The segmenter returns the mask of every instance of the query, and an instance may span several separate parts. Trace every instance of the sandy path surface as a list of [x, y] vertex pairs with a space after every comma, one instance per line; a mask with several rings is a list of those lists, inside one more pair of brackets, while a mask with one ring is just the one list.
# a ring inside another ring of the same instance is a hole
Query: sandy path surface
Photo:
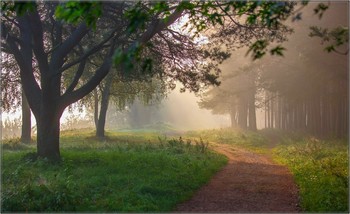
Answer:
[[254, 212], [258, 213], [267, 212], [289, 212], [287, 213], [301, 212], [298, 203], [298, 191], [291, 174], [286, 167], [273, 163], [269, 157], [253, 153], [240, 148], [233, 147], [229, 145], [220, 144], [212, 144], [211, 147], [218, 152], [227, 156], [229, 160], [228, 164], [212, 178], [210, 182], [195, 193], [193, 197], [188, 201], [177, 206], [176, 212], [234, 212]]

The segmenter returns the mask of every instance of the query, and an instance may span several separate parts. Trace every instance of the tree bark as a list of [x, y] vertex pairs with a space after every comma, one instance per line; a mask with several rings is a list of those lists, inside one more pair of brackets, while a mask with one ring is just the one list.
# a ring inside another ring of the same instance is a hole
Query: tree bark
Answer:
[[253, 89], [250, 90], [248, 96], [248, 100], [249, 122], [249, 127], [248, 125], [249, 130], [254, 131], [258, 130], [257, 129], [256, 118], [255, 98], [255, 94], [256, 92], [255, 85], [255, 81], [252, 80], [251, 83]]
[[98, 94], [97, 87], [94, 91], [94, 118], [95, 128], [97, 131], [98, 123], [98, 119], [99, 105], [98, 100], [99, 102], [98, 98]]
[[244, 98], [242, 94], [242, 96], [240, 96], [238, 106], [239, 115], [238, 116], [238, 121], [239, 127], [243, 129], [247, 129], [247, 112], [248, 108], [247, 103], [245, 97]]
[[60, 130], [60, 118], [64, 110], [59, 109], [55, 103], [46, 103], [41, 110], [42, 110], [40, 116], [36, 118], [37, 122], [37, 154], [39, 157], [48, 158], [49, 160], [58, 161], [60, 160], [59, 140]]
[[109, 102], [110, 94], [110, 90], [113, 80], [112, 74], [111, 76], [110, 74], [109, 78], [107, 78], [105, 86], [102, 91], [102, 92], [99, 117], [98, 116], [96, 131], [96, 137], [101, 138], [105, 138], [105, 128], [106, 118]]
[[230, 114], [231, 124], [231, 128], [235, 128], [237, 127], [236, 112], [236, 106], [232, 105], [231, 108]]
[[251, 101], [250, 99], [249, 108], [249, 130], [254, 131], [256, 131], [257, 130], [256, 117], [255, 100], [254, 96]]
[[21, 142], [27, 144], [29, 144], [31, 141], [31, 111], [26, 97], [22, 89], [22, 123], [21, 138]]

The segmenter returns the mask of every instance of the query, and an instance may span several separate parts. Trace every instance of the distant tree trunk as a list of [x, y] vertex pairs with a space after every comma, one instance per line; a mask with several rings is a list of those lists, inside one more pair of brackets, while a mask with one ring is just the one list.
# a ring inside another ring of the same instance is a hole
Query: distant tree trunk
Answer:
[[256, 118], [256, 113], [255, 104], [255, 100], [251, 100], [249, 104], [249, 130], [254, 131], [258, 130], [257, 129]]
[[257, 129], [256, 118], [255, 98], [255, 94], [256, 92], [254, 83], [256, 82], [252, 81], [251, 84], [253, 88], [253, 89], [249, 91], [248, 98], [248, 102], [249, 120], [249, 130], [254, 131], [258, 130]]
[[100, 111], [97, 123], [96, 133], [96, 137], [101, 138], [105, 138], [105, 130], [106, 118], [108, 107], [110, 95], [110, 90], [113, 80], [112, 76], [110, 75], [107, 79], [104, 88], [103, 86], [102, 94], [101, 98]]
[[271, 128], [271, 119], [270, 121], [271, 116], [270, 118], [271, 104], [270, 106], [271, 101], [269, 96], [267, 96], [268, 101], [267, 102], [267, 127], [270, 128]]
[[268, 121], [267, 110], [267, 104], [265, 101], [264, 106], [264, 128], [268, 128], [267, 119]]
[[133, 104], [130, 107], [129, 117], [128, 118], [130, 127], [133, 128], [140, 128], [141, 124], [140, 125], [139, 114], [139, 109], [138, 100], [135, 100]]
[[27, 144], [31, 142], [31, 112], [27, 99], [22, 89], [22, 123], [21, 138], [21, 142]]
[[94, 91], [94, 96], [93, 94], [94, 98], [94, 118], [95, 128], [97, 131], [98, 124], [98, 120], [99, 104], [98, 94], [97, 87]]
[[230, 113], [231, 124], [231, 128], [235, 128], [237, 127], [236, 112], [237, 114], [236, 110], [236, 106], [232, 105]]
[[238, 123], [239, 127], [243, 129], [247, 129], [247, 114], [248, 106], [245, 98], [242, 94], [239, 98], [238, 107]]
[[271, 127], [271, 128], [275, 128], [274, 123], [275, 118], [274, 117], [275, 110], [274, 105], [274, 97], [273, 99], [274, 94], [271, 94], [270, 101], [271, 102], [270, 107], [270, 117], [271, 123], [270, 121]]

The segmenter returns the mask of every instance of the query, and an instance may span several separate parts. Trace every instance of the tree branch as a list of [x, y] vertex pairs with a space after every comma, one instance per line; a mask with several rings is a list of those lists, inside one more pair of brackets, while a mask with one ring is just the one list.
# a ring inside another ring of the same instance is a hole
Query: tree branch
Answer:
[[77, 64], [83, 60], [84, 60], [93, 54], [105, 47], [107, 47], [103, 45], [110, 40], [113, 36], [117, 29], [113, 29], [110, 34], [98, 44], [91, 48], [80, 57], [77, 59], [69, 63], [64, 65], [59, 71], [61, 73], [73, 66]]
[[48, 66], [47, 54], [45, 53], [43, 40], [43, 30], [41, 21], [37, 10], [33, 11], [35, 12], [29, 14], [30, 25], [31, 31], [33, 35], [33, 50], [39, 65], [39, 67], [40, 73], [44, 72], [48, 72], [49, 67]]
[[139, 39], [138, 42], [142, 44], [148, 42], [153, 36], [166, 28], [172, 24], [179, 18], [182, 16], [183, 9], [179, 10], [175, 10], [167, 19], [168, 20], [156, 20], [156, 23], [152, 24], [151, 23], [149, 27], [146, 31]]
[[89, 30], [85, 24], [81, 24], [62, 44], [57, 47], [57, 49], [53, 51], [50, 62], [50, 70], [51, 72], [56, 74], [58, 69], [61, 67], [64, 62], [63, 60], [67, 55], [81, 40], [89, 31]]
[[62, 97], [62, 102], [61, 102], [64, 107], [69, 105], [77, 101], [88, 94], [96, 88], [103, 79], [108, 73], [110, 69], [112, 64], [112, 60], [111, 56], [107, 56], [104, 63], [96, 70], [94, 75], [88, 82], [78, 89], [69, 93], [66, 92]]
[[22, 85], [26, 96], [29, 98], [28, 101], [32, 110], [36, 117], [40, 114], [41, 90], [38, 84], [35, 79], [32, 66], [32, 37], [29, 20], [27, 15], [26, 15], [19, 18], [18, 19], [19, 24], [20, 28], [20, 39], [23, 41], [21, 45], [21, 49], [19, 50], [16, 45], [14, 41], [11, 40], [11, 37], [9, 37], [9, 45], [10, 45], [15, 58], [20, 68], [20, 73]]
[[73, 80], [70, 85], [67, 89], [65, 93], [67, 93], [67, 94], [72, 92], [77, 85], [79, 80], [82, 75], [86, 64], [86, 60], [83, 60], [80, 64], [78, 68], [77, 72], [76, 72], [74, 77]]

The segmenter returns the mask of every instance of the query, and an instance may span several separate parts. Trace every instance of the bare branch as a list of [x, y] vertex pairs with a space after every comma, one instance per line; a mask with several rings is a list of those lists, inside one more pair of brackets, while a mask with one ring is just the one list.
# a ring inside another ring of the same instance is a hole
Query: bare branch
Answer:
[[21, 45], [21, 50], [19, 51], [15, 44], [10, 40], [11, 45], [14, 53], [14, 56], [20, 68], [20, 74], [21, 78], [22, 86], [27, 97], [32, 97], [28, 101], [33, 112], [36, 116], [40, 114], [40, 100], [42, 99], [41, 94], [41, 90], [38, 84], [35, 79], [32, 66], [32, 59], [33, 57], [31, 40], [32, 42], [32, 36], [28, 17], [27, 15], [19, 18], [18, 20], [21, 30], [20, 37], [23, 42]]
[[168, 20], [156, 20], [154, 24], [151, 24], [144, 34], [139, 38], [138, 42], [142, 44], [148, 41], [156, 34], [160, 32], [172, 24], [179, 18], [183, 15], [182, 14], [183, 10], [176, 10], [166, 19]]
[[80, 64], [77, 71], [76, 72], [74, 77], [69, 87], [67, 88], [66, 93], [68, 93], [72, 92], [77, 85], [79, 81], [79, 80], [82, 75], [83, 74], [86, 63], [86, 60], [83, 60]]
[[99, 43], [84, 53], [82, 56], [75, 60], [69, 63], [64, 65], [60, 70], [59, 68], [59, 73], [61, 73], [73, 66], [77, 64], [83, 60], [84, 60], [93, 54], [102, 49], [109, 46], [104, 46], [104, 44], [110, 40], [113, 36], [117, 29], [115, 29], [110, 32], [109, 36], [108, 36]]
[[81, 40], [89, 31], [89, 30], [85, 24], [84, 23], [80, 25], [79, 25], [77, 29], [60, 45], [59, 45], [57, 49], [53, 51], [50, 62], [50, 70], [55, 71], [55, 70], [60, 68], [63, 63], [64, 63], [63, 60], [67, 55]]
[[88, 94], [93, 90], [94, 90], [108, 73], [110, 69], [112, 64], [112, 60], [110, 56], [96, 71], [93, 77], [85, 84], [80, 88], [70, 93], [65, 93], [62, 97], [62, 104], [63, 106], [67, 106], [77, 101]]
[[41, 73], [44, 72], [48, 72], [48, 64], [47, 55], [44, 50], [44, 44], [42, 23], [41, 22], [40, 17], [37, 10], [34, 11], [36, 12], [30, 13], [29, 17], [30, 21], [30, 25], [31, 31], [33, 35], [33, 50], [39, 65], [39, 69]]

